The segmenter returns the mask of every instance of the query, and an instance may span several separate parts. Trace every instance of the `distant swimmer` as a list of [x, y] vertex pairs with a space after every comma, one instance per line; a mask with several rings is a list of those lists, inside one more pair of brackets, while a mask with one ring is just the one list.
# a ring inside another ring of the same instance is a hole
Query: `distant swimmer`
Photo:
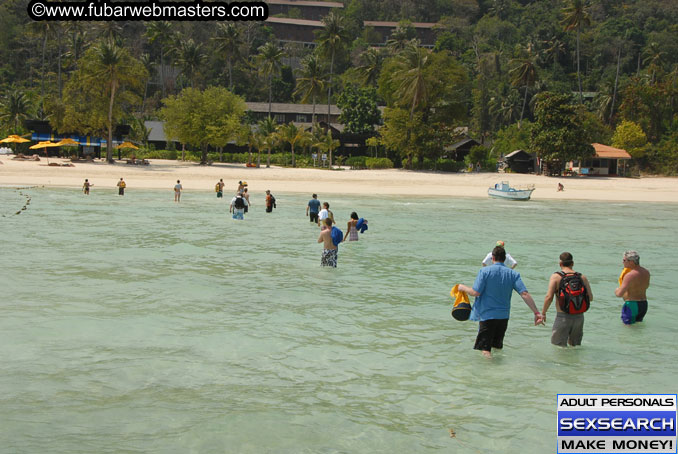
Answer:
[[583, 275], [572, 270], [574, 263], [572, 254], [564, 251], [560, 256], [559, 264], [561, 271], [552, 274], [544, 301], [542, 316], [546, 321], [546, 313], [555, 295], [557, 301], [556, 306], [557, 313], [553, 323], [551, 343], [563, 347], [580, 345], [583, 337], [584, 314], [593, 300], [593, 296], [588, 279]]
[[177, 183], [174, 187], [174, 201], [176, 202], [180, 202], [181, 194], [181, 192], [183, 188], [180, 182], [180, 180], [177, 180]]
[[350, 220], [348, 222], [347, 227], [347, 231], [344, 237], [344, 242], [348, 238], [349, 241], [358, 241], [359, 238], [358, 235], [357, 225], [359, 218], [356, 212], [352, 212], [350, 216]]
[[534, 315], [534, 325], [544, 324], [543, 317], [538, 310], [534, 301], [524, 284], [519, 273], [505, 266], [506, 253], [503, 247], [497, 245], [492, 252], [492, 266], [481, 268], [472, 287], [461, 284], [458, 285], [458, 290], [476, 298], [470, 316], [471, 320], [479, 321], [479, 328], [474, 348], [481, 351], [485, 357], [491, 358], [491, 348], [502, 349], [504, 336], [507, 328], [510, 312], [512, 291], [517, 291]]
[[122, 177], [117, 184], [119, 197], [120, 196], [124, 196], [124, 192], [126, 187], [126, 184]]
[[321, 206], [320, 202], [317, 198], [317, 194], [313, 194], [312, 199], [308, 202], [306, 211], [306, 215], [310, 217], [310, 222], [318, 224], [318, 214], [320, 210], [320, 206]]
[[89, 182], [88, 179], [85, 179], [83, 186], [83, 192], [85, 195], [89, 195], [90, 193], [90, 188], [94, 185]]
[[[514, 270], [517, 265], [516, 261], [510, 254], [506, 253], [506, 259], [504, 265]], [[482, 265], [483, 267], [492, 265], [492, 252], [489, 252], [483, 260]], [[496, 242], [496, 246], [500, 247], [505, 248], [505, 242], [500, 240]]]
[[650, 272], [639, 264], [640, 259], [638, 252], [631, 250], [623, 253], [623, 263], [624, 269], [619, 279], [619, 287], [614, 290], [615, 296], [623, 298], [624, 302], [622, 309], [621, 317], [624, 324], [630, 325], [636, 322], [642, 322], [647, 311], [648, 307], [646, 292], [650, 284]]
[[222, 198], [223, 196], [223, 190], [225, 186], [225, 184], [223, 181], [223, 179], [220, 179], [219, 182], [217, 182], [215, 186], [215, 190], [217, 198]]
[[266, 211], [267, 213], [271, 213], [276, 206], [276, 201], [275, 197], [271, 194], [270, 190], [266, 190], [266, 200], [265, 198]]
[[317, 242], [319, 243], [323, 243], [323, 251], [321, 257], [321, 266], [337, 267], [338, 248], [332, 236], [332, 220], [327, 217], [323, 223], [321, 232]]

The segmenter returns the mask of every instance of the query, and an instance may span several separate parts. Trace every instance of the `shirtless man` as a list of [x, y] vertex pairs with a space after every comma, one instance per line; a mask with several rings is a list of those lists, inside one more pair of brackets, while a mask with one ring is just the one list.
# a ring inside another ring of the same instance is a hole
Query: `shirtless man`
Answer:
[[622, 308], [622, 312], [621, 317], [624, 324], [630, 325], [636, 322], [642, 322], [648, 307], [646, 291], [650, 284], [650, 274], [648, 270], [640, 266], [638, 252], [632, 250], [624, 252], [623, 259], [623, 266], [631, 270], [623, 274], [620, 286], [614, 290], [615, 296], [623, 298], [625, 302]]
[[330, 218], [326, 218], [323, 222], [323, 229], [322, 229], [317, 242], [319, 243], [323, 243], [323, 250], [321, 258], [321, 266], [326, 266], [337, 267], [337, 258], [338, 248], [334, 244], [331, 237], [332, 225], [332, 221]]
[[[573, 269], [574, 263], [572, 254], [568, 252], [563, 252], [559, 258], [560, 273], [556, 272], [551, 275], [547, 292], [544, 301], [542, 315], [545, 321], [547, 311], [552, 303], [554, 296], [556, 296], [556, 309], [557, 313], [553, 323], [551, 342], [552, 344], [563, 347], [581, 345], [581, 341], [583, 336], [584, 314], [573, 314], [565, 313], [561, 307], [561, 302], [556, 295], [558, 292], [562, 278], [566, 275], [571, 275], [576, 273]], [[580, 275], [581, 279], [586, 289], [589, 302], [593, 301], [593, 296], [589, 282], [585, 275]]]

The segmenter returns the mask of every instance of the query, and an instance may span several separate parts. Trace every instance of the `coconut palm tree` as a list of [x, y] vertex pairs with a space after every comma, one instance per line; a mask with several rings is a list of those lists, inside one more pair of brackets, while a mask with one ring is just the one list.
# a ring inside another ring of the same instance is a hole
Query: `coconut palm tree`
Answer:
[[261, 136], [264, 146], [268, 152], [267, 159], [267, 163], [266, 167], [269, 168], [270, 166], [271, 150], [275, 145], [277, 141], [276, 130], [277, 125], [273, 119], [270, 116], [258, 122], [258, 129], [257, 133]]
[[332, 11], [322, 19], [324, 27], [316, 32], [320, 50], [330, 60], [329, 73], [329, 79], [327, 97], [328, 108], [327, 113], [327, 124], [330, 125], [330, 112], [333, 77], [335, 59], [337, 54], [349, 41], [350, 37], [341, 16]]
[[216, 44], [217, 50], [226, 56], [229, 84], [229, 90], [233, 92], [232, 64], [242, 58], [240, 49], [244, 42], [241, 35], [240, 30], [235, 23], [219, 23], [217, 26], [217, 33], [213, 40]]
[[285, 56], [285, 52], [273, 42], [269, 41], [258, 49], [260, 53], [255, 56], [255, 62], [261, 75], [268, 79], [269, 93], [269, 102], [268, 117], [271, 118], [272, 92], [272, 82], [274, 75], [278, 74], [281, 68], [281, 59]]
[[197, 71], [202, 65], [206, 59], [206, 55], [202, 52], [202, 44], [194, 42], [192, 38], [180, 40], [174, 48], [174, 52], [176, 55], [176, 62], [182, 69], [192, 88], [195, 86], [195, 75]]
[[302, 60], [300, 73], [297, 79], [297, 87], [294, 93], [301, 96], [301, 102], [306, 103], [310, 98], [313, 104], [312, 113], [312, 128], [315, 129], [316, 119], [315, 121], [316, 100], [318, 96], [322, 95], [325, 83], [322, 65], [320, 59], [317, 54], [313, 53]]
[[384, 53], [381, 49], [369, 48], [360, 55], [360, 64], [356, 69], [362, 80], [363, 86], [376, 86], [384, 59]]
[[32, 109], [31, 104], [29, 100], [24, 93], [12, 88], [7, 94], [0, 105], [0, 122], [13, 125], [13, 133], [18, 133], [20, 121], [27, 119]]
[[511, 60], [514, 66], [509, 72], [512, 77], [511, 83], [515, 88], [524, 87], [524, 98], [520, 118], [518, 124], [518, 128], [520, 129], [527, 101], [528, 88], [534, 84], [538, 77], [536, 67], [530, 45], [527, 49], [527, 55], [523, 58], [515, 59]]
[[109, 41], [103, 41], [93, 48], [95, 57], [87, 76], [91, 82], [99, 84], [105, 87], [105, 92], [109, 95], [107, 153], [107, 161], [112, 164], [113, 112], [117, 93], [122, 86], [136, 87], [140, 88], [143, 78], [147, 75], [142, 65], [131, 57], [128, 51]]
[[332, 168], [333, 162], [333, 150], [337, 149], [341, 144], [339, 140], [333, 139], [332, 135], [331, 130], [328, 129], [325, 133], [320, 135], [313, 144], [316, 147], [322, 152], [327, 152], [329, 156], [329, 167]]
[[297, 127], [294, 123], [280, 125], [277, 129], [277, 134], [280, 141], [284, 143], [289, 143], [291, 148], [292, 163], [292, 167], [295, 167], [296, 163], [295, 158], [295, 145], [304, 146], [309, 140], [310, 134], [302, 128]]
[[570, 0], [570, 5], [563, 10], [565, 16], [561, 23], [566, 31], [576, 30], [576, 47], [577, 69], [577, 73], [579, 93], [580, 105], [583, 101], [580, 67], [580, 35], [582, 27], [588, 27], [591, 23], [591, 19], [588, 13], [588, 7], [585, 0]]
[[653, 84], [655, 83], [657, 72], [661, 70], [665, 57], [666, 53], [662, 50], [662, 46], [655, 42], [650, 42], [644, 51], [645, 57], [643, 60], [643, 64], [648, 65], [648, 70], [650, 74], [650, 83]]
[[174, 29], [172, 25], [169, 21], [154, 21], [150, 22], [147, 22], [146, 35], [150, 43], [157, 43], [160, 48], [160, 62], [159, 73], [161, 85], [161, 92], [163, 99], [166, 95], [165, 76], [165, 57], [167, 54], [173, 40], [174, 33]]

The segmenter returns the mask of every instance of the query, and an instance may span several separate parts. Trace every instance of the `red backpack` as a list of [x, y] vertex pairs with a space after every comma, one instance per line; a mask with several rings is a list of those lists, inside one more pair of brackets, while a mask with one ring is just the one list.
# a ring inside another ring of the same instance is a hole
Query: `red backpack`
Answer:
[[557, 294], [558, 301], [563, 312], [570, 314], [580, 314], [585, 312], [589, 309], [590, 303], [589, 296], [580, 273], [575, 272], [568, 274], [561, 271], [557, 272], [561, 277], [561, 279]]

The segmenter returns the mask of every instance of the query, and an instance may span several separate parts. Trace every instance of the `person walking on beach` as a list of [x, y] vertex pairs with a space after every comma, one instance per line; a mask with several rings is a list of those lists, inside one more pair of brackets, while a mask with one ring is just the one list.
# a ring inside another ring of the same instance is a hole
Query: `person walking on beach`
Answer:
[[329, 209], [329, 203], [327, 202], [323, 202], [322, 207], [323, 205], [323, 209], [319, 212], [318, 217], [318, 222], [320, 226], [322, 226], [325, 219], [330, 219], [332, 223], [335, 223], [333, 214]]
[[265, 198], [266, 211], [267, 213], [271, 213], [274, 207], [275, 208], [276, 206], [276, 201], [275, 197], [271, 194], [270, 190], [266, 190], [266, 200]]
[[[505, 265], [513, 270], [517, 266], [517, 262], [510, 254], [506, 253]], [[492, 265], [492, 252], [489, 252], [483, 260], [481, 265], [484, 267]], [[498, 240], [495, 245], [500, 247], [505, 248], [505, 244], [504, 241]]]
[[243, 197], [246, 201], [247, 202], [245, 205], [244, 209], [244, 213], [248, 213], [248, 209], [250, 205], [251, 204], [247, 187], [246, 186], [243, 190]]
[[318, 224], [318, 214], [320, 210], [320, 202], [317, 198], [317, 194], [313, 194], [311, 199], [308, 203], [306, 211], [306, 215], [310, 217], [310, 222]]
[[543, 317], [538, 310], [534, 301], [521, 279], [520, 274], [504, 265], [506, 253], [503, 247], [497, 245], [492, 252], [492, 266], [481, 268], [472, 287], [459, 284], [458, 289], [476, 298], [469, 318], [480, 322], [474, 349], [480, 350], [485, 357], [491, 358], [491, 348], [502, 349], [504, 336], [507, 328], [511, 305], [511, 297], [513, 289], [517, 292], [534, 314], [534, 325], [543, 324]]
[[621, 316], [622, 320], [625, 325], [630, 325], [638, 322], [642, 322], [647, 311], [648, 307], [646, 292], [650, 284], [650, 272], [639, 264], [640, 259], [637, 251], [631, 250], [623, 253], [623, 263], [624, 269], [620, 278], [620, 286], [614, 290], [615, 296], [620, 297], [624, 299]]
[[344, 242], [348, 238], [349, 241], [358, 241], [359, 238], [358, 235], [357, 225], [359, 218], [356, 212], [352, 212], [350, 216], [350, 220], [348, 222], [347, 227], [347, 231], [344, 237]]
[[321, 266], [337, 267], [338, 248], [334, 243], [332, 237], [332, 220], [326, 217], [320, 235], [318, 239], [318, 243], [323, 243], [323, 251], [321, 257]]
[[180, 203], [181, 193], [181, 192], [183, 188], [180, 182], [180, 180], [177, 180], [177, 184], [174, 187], [174, 201], [178, 203], [179, 201]]
[[242, 194], [238, 193], [232, 198], [228, 213], [232, 213], [232, 218], [236, 220], [244, 220], [245, 209], [247, 206], [247, 201]]
[[120, 196], [124, 196], [124, 191], [126, 187], [126, 183], [124, 181], [122, 176], [117, 184], [119, 197]]
[[216, 193], [217, 198], [222, 198], [223, 196], [223, 191], [225, 184], [223, 181], [223, 179], [220, 179], [218, 183], [217, 183], [215, 187]]
[[83, 186], [83, 192], [85, 195], [89, 195], [90, 193], [90, 189], [93, 185], [87, 180], [89, 179], [85, 179]]
[[[593, 299], [593, 295], [587, 277], [573, 270], [574, 263], [572, 254], [564, 251], [559, 258], [559, 264], [561, 271], [553, 273], [550, 278], [547, 293], [545, 297], [542, 314], [545, 323], [546, 315], [555, 295], [556, 299], [556, 315], [552, 329], [551, 344], [563, 347], [581, 345], [583, 335], [584, 313]], [[583, 305], [580, 310], [573, 309], [572, 305], [577, 302]]]

